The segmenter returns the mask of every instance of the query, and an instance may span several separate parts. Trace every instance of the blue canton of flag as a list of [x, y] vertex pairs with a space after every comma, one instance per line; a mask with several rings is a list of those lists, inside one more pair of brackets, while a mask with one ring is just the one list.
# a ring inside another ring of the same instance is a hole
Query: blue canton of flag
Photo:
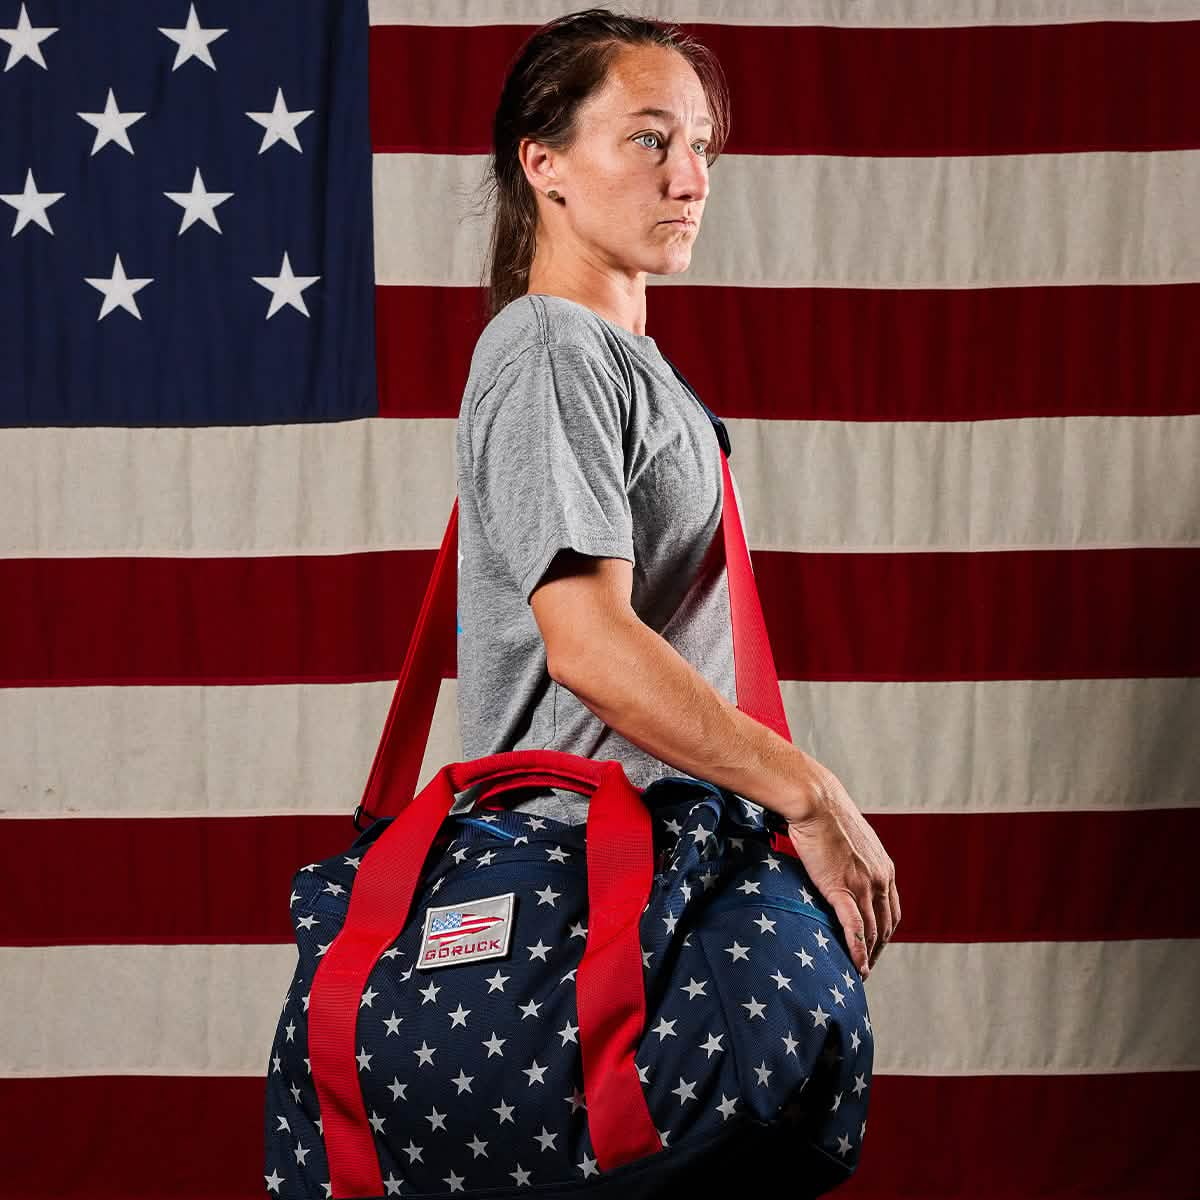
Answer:
[[371, 145], [368, 120], [368, 18], [366, 0], [335, 0], [297, 5], [290, 0], [165, 2], [114, 0], [101, 4], [0, 0], [0, 54], [8, 49], [0, 84], [0, 326], [4, 364], [0, 421], [6, 426], [260, 424], [376, 416]]
[[432, 920], [431, 925], [431, 931], [436, 932], [449, 929], [456, 929], [460, 927], [462, 923], [462, 914], [459, 912], [451, 912], [439, 917], [435, 916]]

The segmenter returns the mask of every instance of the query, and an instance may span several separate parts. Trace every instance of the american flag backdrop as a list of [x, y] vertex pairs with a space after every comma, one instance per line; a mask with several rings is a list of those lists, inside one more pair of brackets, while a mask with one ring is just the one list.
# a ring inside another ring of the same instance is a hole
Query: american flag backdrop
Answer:
[[[748, 540], [794, 741], [839, 775], [895, 860], [904, 920], [867, 984], [877, 1048], [864, 1162], [843, 1193], [868, 1197], [1195, 1197], [1200, 1055], [1200, 911], [1192, 873], [1200, 837], [1200, 8], [1197, 0], [650, 0], [632, 10], [676, 21], [715, 50], [729, 81], [734, 115], [687, 273], [648, 279], [648, 331], [729, 427]], [[344, 848], [455, 492], [454, 426], [482, 313], [480, 281], [488, 224], [478, 205], [495, 104], [508, 62], [537, 25], [583, 4], [409, 0], [0, 0], [0, 865], [0, 1196], [261, 1196], [266, 1058], [296, 956], [287, 895], [294, 871]], [[443, 683], [420, 782], [460, 755], [453, 679]]]

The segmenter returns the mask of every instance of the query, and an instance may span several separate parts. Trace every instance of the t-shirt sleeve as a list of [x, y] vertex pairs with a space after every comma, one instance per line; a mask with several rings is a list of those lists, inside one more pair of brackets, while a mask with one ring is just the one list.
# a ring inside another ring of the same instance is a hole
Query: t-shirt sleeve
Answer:
[[554, 343], [531, 346], [503, 368], [493, 385], [477, 403], [471, 417], [472, 477], [478, 510], [491, 546], [503, 557], [526, 602], [559, 551], [568, 548], [590, 556], [623, 558], [634, 563], [631, 511], [625, 481], [623, 412], [627, 411], [623, 386], [597, 356], [578, 346]]

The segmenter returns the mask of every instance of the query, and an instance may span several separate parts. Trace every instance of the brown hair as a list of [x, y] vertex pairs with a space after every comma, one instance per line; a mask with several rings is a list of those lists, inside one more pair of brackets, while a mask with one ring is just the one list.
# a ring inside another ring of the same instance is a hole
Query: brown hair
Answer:
[[481, 286], [487, 289], [485, 323], [513, 299], [525, 294], [534, 253], [537, 222], [536, 197], [525, 176], [518, 153], [522, 138], [532, 138], [560, 152], [569, 149], [577, 135], [576, 114], [582, 102], [604, 84], [610, 63], [621, 46], [656, 45], [675, 49], [687, 59], [701, 81], [714, 125], [706, 153], [709, 165], [716, 161], [728, 137], [730, 114], [729, 94], [724, 74], [713, 52], [675, 26], [649, 18], [616, 13], [604, 8], [592, 8], [558, 17], [536, 30], [519, 50], [507, 73], [494, 117], [492, 153], [483, 183], [497, 199]]

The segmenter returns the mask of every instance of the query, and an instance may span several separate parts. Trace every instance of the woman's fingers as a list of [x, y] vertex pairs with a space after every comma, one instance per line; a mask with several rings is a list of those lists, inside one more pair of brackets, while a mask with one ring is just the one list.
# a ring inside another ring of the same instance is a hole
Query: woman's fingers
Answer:
[[832, 771], [806, 756], [805, 762], [814, 801], [810, 812], [802, 818], [789, 819], [787, 825], [792, 844], [816, 887], [835, 908], [851, 959], [865, 980], [898, 925], [900, 912], [894, 865], [875, 832]]
[[875, 934], [873, 914], [868, 918], [870, 907], [862, 907], [847, 888], [837, 888], [826, 894], [826, 898], [833, 906], [843, 930], [851, 958], [864, 980], [869, 972], [869, 948], [873, 943]]
[[891, 933], [892, 922], [890, 910], [891, 904], [889, 892], [886, 886], [872, 889], [871, 895], [874, 905], [874, 911], [878, 936], [874, 942], [869, 948], [869, 965], [873, 968], [879, 956]]

